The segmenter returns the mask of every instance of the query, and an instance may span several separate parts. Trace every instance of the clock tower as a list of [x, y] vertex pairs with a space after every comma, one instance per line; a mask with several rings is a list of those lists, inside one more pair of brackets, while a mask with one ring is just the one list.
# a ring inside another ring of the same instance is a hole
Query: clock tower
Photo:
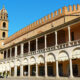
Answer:
[[3, 7], [0, 11], [0, 48], [3, 48], [4, 42], [5, 39], [8, 38], [8, 15], [7, 11], [4, 6]]

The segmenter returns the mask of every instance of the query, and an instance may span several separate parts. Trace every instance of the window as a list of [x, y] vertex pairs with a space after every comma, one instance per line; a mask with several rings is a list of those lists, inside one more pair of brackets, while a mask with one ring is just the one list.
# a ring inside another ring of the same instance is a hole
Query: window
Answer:
[[7, 23], [3, 22], [3, 28], [6, 28], [6, 24]]
[[5, 32], [3, 32], [2, 35], [3, 38], [5, 38]]
[[71, 32], [71, 40], [74, 41], [74, 32]]
[[5, 20], [5, 17], [4, 18]]
[[1, 18], [2, 20], [2, 15]]

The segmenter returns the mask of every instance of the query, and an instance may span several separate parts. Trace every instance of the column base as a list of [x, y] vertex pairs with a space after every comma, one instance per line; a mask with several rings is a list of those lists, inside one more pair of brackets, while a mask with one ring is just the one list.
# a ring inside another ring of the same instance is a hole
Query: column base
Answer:
[[46, 79], [48, 76], [45, 76]]
[[38, 78], [40, 76], [35, 76]]
[[73, 78], [75, 76], [69, 76], [69, 78]]
[[60, 76], [56, 76], [56, 78], [60, 78]]

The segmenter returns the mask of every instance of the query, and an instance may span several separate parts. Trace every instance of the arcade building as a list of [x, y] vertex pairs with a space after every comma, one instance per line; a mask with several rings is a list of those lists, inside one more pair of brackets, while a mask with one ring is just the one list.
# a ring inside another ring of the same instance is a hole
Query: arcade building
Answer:
[[14, 34], [12, 36], [8, 37], [8, 15], [7, 10], [3, 7], [1, 11], [0, 9], [0, 75], [5, 76], [7, 75], [9, 77], [58, 77], [56, 78], [63, 77], [67, 77], [71, 78], [76, 77], [80, 77], [80, 5], [74, 5], [72, 6], [66, 7], [66, 6], [59, 10], [46, 16], [27, 26], [22, 29]]

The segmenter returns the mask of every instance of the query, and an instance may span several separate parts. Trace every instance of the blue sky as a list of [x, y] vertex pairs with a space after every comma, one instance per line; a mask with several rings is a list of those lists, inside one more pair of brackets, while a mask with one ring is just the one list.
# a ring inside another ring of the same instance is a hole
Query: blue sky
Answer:
[[1, 10], [4, 4], [6, 9], [7, 9], [9, 18], [9, 36], [10, 36], [21, 29], [37, 20], [40, 19], [45, 16], [51, 13], [52, 12], [56, 11], [54, 10], [59, 10], [57, 9], [64, 7], [62, 6], [67, 6], [75, 4], [75, 5], [80, 4], [80, 0], [0, 0], [0, 8]]

